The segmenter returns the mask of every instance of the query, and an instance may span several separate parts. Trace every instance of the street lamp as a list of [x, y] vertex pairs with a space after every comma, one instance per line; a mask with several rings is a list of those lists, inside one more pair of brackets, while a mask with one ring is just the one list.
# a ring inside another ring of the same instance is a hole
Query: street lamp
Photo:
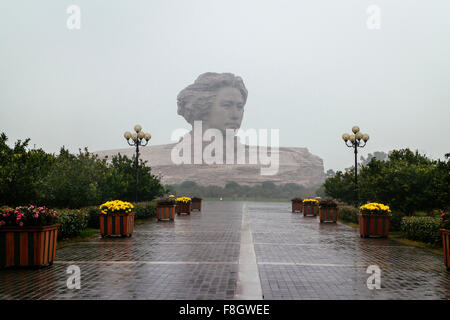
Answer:
[[131, 146], [135, 146], [136, 148], [136, 157], [135, 161], [136, 171], [136, 185], [135, 192], [136, 202], [138, 202], [138, 164], [139, 150], [139, 146], [146, 146], [151, 138], [151, 137], [150, 133], [145, 133], [142, 131], [142, 127], [139, 125], [135, 125], [134, 128], [135, 133], [130, 133], [132, 132], [127, 131], [124, 133], [124, 137], [129, 145]]
[[[367, 134], [363, 134], [360, 132], [360, 128], [358, 126], [354, 126], [352, 129], [353, 134], [351, 135], [347, 133], [343, 133], [342, 138], [347, 146], [347, 147], [354, 148], [355, 162], [355, 207], [359, 206], [358, 205], [358, 196], [357, 173], [357, 149], [359, 148], [363, 148], [366, 144], [369, 139], [369, 135]], [[350, 145], [348, 143], [349, 141]]]

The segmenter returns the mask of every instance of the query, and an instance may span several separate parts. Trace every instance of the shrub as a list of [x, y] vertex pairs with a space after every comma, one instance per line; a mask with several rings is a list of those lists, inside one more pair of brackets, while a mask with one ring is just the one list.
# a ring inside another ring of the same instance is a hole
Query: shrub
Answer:
[[86, 211], [82, 210], [72, 210], [64, 209], [58, 212], [57, 221], [60, 225], [58, 233], [58, 239], [62, 239], [74, 237], [79, 235], [83, 230], [87, 228], [88, 224], [88, 215]]
[[145, 202], [141, 203], [135, 204], [135, 219], [146, 219], [157, 216], [156, 215], [156, 211], [154, 202]]
[[349, 222], [357, 223], [359, 222], [358, 220], [359, 210], [356, 208], [349, 206], [341, 206], [339, 207], [338, 208], [338, 216], [341, 220]]
[[442, 219], [433, 217], [403, 217], [401, 224], [401, 230], [404, 237], [411, 240], [419, 241], [429, 243], [435, 245], [440, 245], [442, 242], [440, 228], [442, 228]]
[[390, 228], [389, 226], [390, 231], [400, 231], [401, 229], [401, 223], [404, 216], [406, 215], [400, 212], [395, 211], [393, 212], [392, 213], [390, 219]]
[[81, 210], [85, 210], [87, 214], [88, 223], [88, 227], [90, 228], [99, 229], [100, 227], [99, 217], [101, 213], [100, 207], [94, 206], [90, 207], [86, 207]]

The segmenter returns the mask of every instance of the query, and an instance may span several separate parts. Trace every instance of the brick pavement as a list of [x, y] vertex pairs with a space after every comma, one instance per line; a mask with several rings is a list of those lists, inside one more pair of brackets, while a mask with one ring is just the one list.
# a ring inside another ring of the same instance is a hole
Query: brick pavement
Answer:
[[[152, 221], [136, 226], [133, 237], [113, 239], [96, 237], [90, 241], [77, 243], [57, 250], [55, 265], [40, 269], [10, 269], [0, 270], [0, 299], [234, 299], [237, 295], [244, 202], [204, 202], [202, 212], [193, 211], [190, 216], [177, 216], [174, 223]], [[265, 299], [450, 299], [450, 275], [443, 266], [442, 257], [425, 250], [386, 239], [361, 239], [357, 230], [342, 224], [319, 224], [318, 219], [290, 213], [290, 203], [266, 203], [248, 202], [246, 207], [262, 292]], [[381, 290], [369, 290], [366, 285], [367, 278], [366, 267], [373, 264], [379, 265], [381, 269]], [[81, 290], [69, 290], [66, 285], [67, 277], [66, 268], [71, 264], [77, 264], [81, 270]]]
[[[443, 265], [443, 257], [426, 250], [387, 239], [361, 239], [357, 229], [341, 224], [326, 223], [320, 224], [317, 217], [305, 217], [301, 214], [287, 214], [291, 204], [279, 203], [252, 203], [248, 208], [264, 299], [419, 299], [450, 299], [450, 274]], [[366, 283], [369, 276], [366, 272], [368, 265], [378, 265], [381, 270], [381, 289], [368, 290]]]

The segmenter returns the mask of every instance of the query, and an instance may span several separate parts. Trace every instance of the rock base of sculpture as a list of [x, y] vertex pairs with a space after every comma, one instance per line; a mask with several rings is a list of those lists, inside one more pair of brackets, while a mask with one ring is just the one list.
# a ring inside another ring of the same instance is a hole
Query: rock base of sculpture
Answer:
[[[147, 163], [152, 169], [152, 174], [161, 175], [161, 180], [163, 184], [179, 184], [185, 181], [193, 181], [200, 185], [212, 185], [223, 186], [232, 181], [242, 185], [258, 185], [266, 181], [270, 181], [276, 184], [294, 183], [307, 187], [311, 187], [323, 182], [325, 179], [323, 160], [319, 157], [310, 153], [306, 148], [299, 148], [279, 147], [279, 166], [277, 174], [273, 175], [261, 175], [261, 167], [265, 167], [258, 164], [215, 164], [211, 165], [203, 164], [187, 164], [175, 165], [171, 160], [171, 151], [175, 144], [165, 144], [167, 145], [148, 146], [140, 150], [140, 159], [148, 161]], [[101, 157], [115, 155], [119, 153], [127, 156], [131, 158], [135, 153], [135, 150], [131, 148], [94, 152]]]

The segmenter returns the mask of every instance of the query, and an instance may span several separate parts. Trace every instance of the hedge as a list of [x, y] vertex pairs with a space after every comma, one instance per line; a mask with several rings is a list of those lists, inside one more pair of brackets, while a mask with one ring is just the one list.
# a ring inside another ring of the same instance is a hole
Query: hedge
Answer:
[[81, 231], [87, 228], [88, 224], [88, 216], [85, 210], [75, 210], [63, 209], [58, 211], [57, 222], [60, 226], [58, 232], [58, 239], [62, 239], [74, 237], [80, 235]]
[[356, 208], [351, 206], [339, 206], [338, 209], [338, 218], [344, 221], [351, 222], [358, 224], [359, 221], [358, 220], [359, 209]]
[[442, 228], [442, 219], [439, 217], [414, 217], [404, 217], [401, 222], [401, 231], [404, 237], [411, 240], [419, 241], [429, 243], [435, 245], [442, 245], [442, 237], [440, 229]]

